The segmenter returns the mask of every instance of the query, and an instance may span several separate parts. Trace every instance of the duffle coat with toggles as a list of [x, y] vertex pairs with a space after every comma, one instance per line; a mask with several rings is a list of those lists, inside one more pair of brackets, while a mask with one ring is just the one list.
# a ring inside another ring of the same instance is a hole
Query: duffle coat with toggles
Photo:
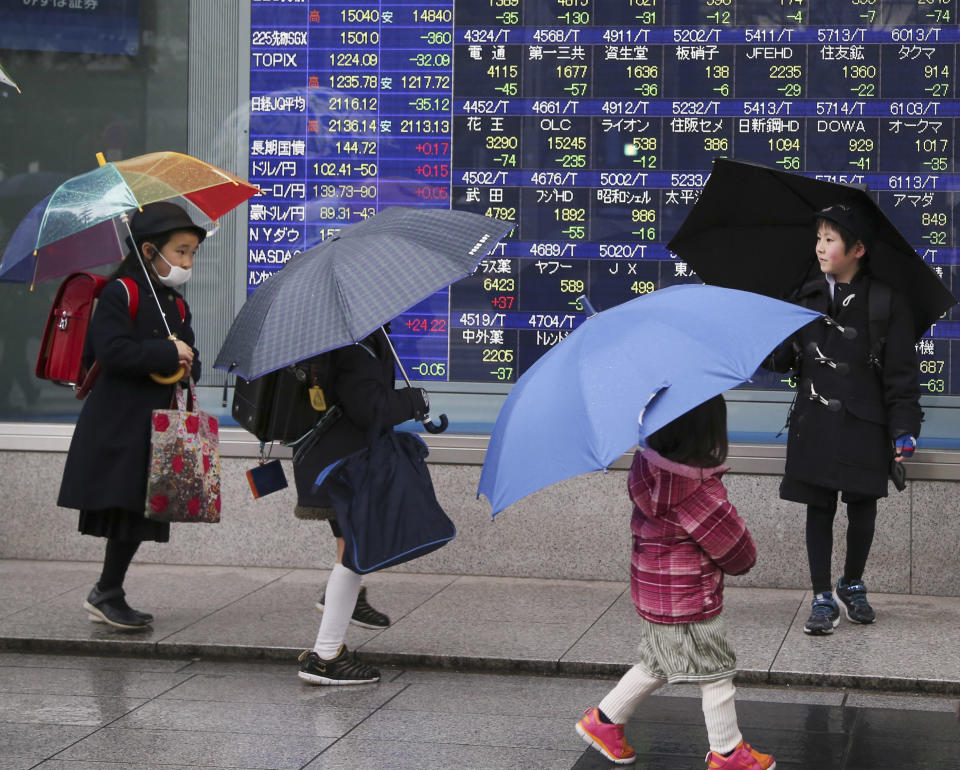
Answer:
[[[780, 372], [795, 371], [797, 375], [797, 394], [790, 414], [785, 479], [780, 495], [791, 500], [805, 495], [787, 492], [790, 479], [832, 490], [840, 490], [852, 496], [876, 498], [885, 496], [894, 439], [905, 434], [919, 436], [922, 412], [919, 406], [919, 375], [913, 333], [912, 315], [903, 296], [893, 290], [882, 348], [875, 364], [870, 358], [879, 340], [871, 340], [868, 295], [875, 282], [863, 267], [848, 285], [838, 284], [833, 301], [825, 275], [804, 283], [794, 300], [800, 305], [832, 317], [846, 333], [820, 319], [807, 324], [774, 351], [768, 367]], [[815, 500], [795, 499], [806, 504]]]
[[[96, 357], [102, 369], [80, 412], [68, 452], [57, 505], [81, 510], [81, 531], [129, 540], [156, 539], [154, 530], [162, 531], [170, 526], [144, 518], [152, 410], [170, 408], [175, 386], [160, 384], [150, 378], [150, 373], [173, 374], [178, 368], [177, 348], [168, 338], [159, 309], [140, 266], [128, 258], [120, 270], [137, 283], [139, 299], [135, 318], [131, 319], [127, 290], [119, 280], [110, 281], [101, 292], [88, 332], [84, 357], [89, 364]], [[194, 344], [190, 310], [177, 291], [154, 284], [169, 329], [190, 346]], [[196, 348], [191, 377], [197, 381], [202, 370]], [[183, 302], [183, 319], [177, 300]]]

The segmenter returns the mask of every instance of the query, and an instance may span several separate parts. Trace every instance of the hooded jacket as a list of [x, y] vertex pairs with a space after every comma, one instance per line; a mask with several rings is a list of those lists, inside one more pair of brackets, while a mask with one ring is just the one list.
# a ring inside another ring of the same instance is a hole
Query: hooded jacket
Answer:
[[744, 574], [753, 566], [756, 560], [756, 548], [744, 522], [728, 499], [721, 478], [728, 467], [699, 468], [672, 462], [648, 448], [636, 451], [628, 479], [629, 494], [634, 504], [631, 526], [633, 541], [631, 564], [631, 596], [638, 613], [651, 623], [670, 624], [702, 621], [721, 613], [723, 600], [723, 574]]

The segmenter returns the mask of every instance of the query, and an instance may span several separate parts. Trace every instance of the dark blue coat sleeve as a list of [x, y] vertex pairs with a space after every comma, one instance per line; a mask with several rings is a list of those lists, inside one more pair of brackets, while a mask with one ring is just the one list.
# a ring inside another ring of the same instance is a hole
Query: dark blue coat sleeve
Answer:
[[101, 293], [89, 330], [89, 340], [92, 352], [104, 370], [118, 376], [134, 377], [147, 375], [153, 372], [171, 373], [177, 369], [178, 357], [175, 343], [163, 337], [152, 338], [144, 335], [138, 326], [149, 325], [151, 306], [146, 306], [142, 295], [136, 321], [131, 320], [127, 291], [120, 281], [111, 281]]

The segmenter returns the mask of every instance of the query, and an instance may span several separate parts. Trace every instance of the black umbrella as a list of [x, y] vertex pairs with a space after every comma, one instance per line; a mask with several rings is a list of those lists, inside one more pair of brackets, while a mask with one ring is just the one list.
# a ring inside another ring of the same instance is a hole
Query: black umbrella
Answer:
[[757, 164], [718, 158], [697, 202], [667, 247], [690, 264], [705, 283], [763, 294], [785, 300], [808, 279], [818, 274], [815, 252], [816, 234], [813, 225], [815, 212], [840, 202], [856, 202], [870, 214], [874, 230], [872, 243], [868, 244], [870, 274], [905, 294], [913, 313], [915, 336], [919, 339], [932, 323], [957, 301], [933, 269], [922, 259], [890, 221], [863, 186], [841, 184], [790, 173]]

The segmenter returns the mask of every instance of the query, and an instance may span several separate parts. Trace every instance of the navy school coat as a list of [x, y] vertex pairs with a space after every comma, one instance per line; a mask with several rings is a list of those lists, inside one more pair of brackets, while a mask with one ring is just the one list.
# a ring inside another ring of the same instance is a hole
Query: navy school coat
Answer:
[[[58, 506], [87, 510], [114, 508], [144, 512], [150, 444], [151, 415], [154, 409], [170, 407], [175, 385], [159, 385], [149, 377], [149, 373], [172, 374], [177, 370], [178, 358], [175, 342], [169, 340], [146, 278], [138, 265], [127, 260], [121, 270], [138, 284], [139, 304], [135, 320], [131, 320], [126, 289], [120, 281], [110, 281], [101, 292], [88, 332], [85, 358], [100, 361], [101, 371], [80, 412], [67, 456], [58, 499]], [[175, 290], [154, 284], [171, 331], [192, 347], [195, 341], [189, 308], [184, 301], [185, 317], [182, 321], [176, 300], [181, 297]], [[191, 375], [195, 381], [201, 373], [199, 357], [196, 349]]]

